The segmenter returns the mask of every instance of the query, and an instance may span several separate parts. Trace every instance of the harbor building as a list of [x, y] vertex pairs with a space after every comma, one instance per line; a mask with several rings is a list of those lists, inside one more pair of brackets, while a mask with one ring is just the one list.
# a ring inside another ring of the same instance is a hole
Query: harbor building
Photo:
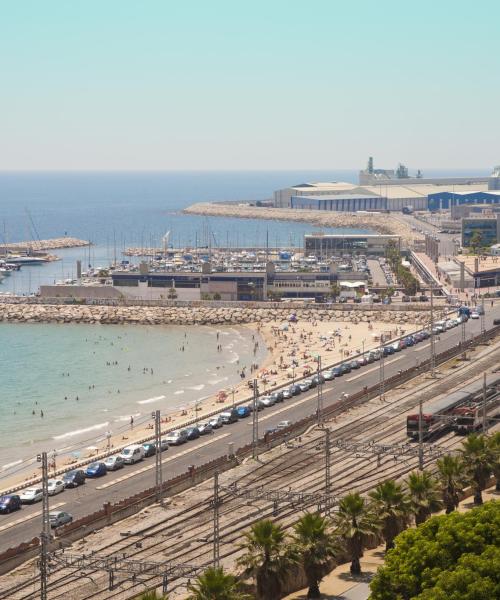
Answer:
[[382, 256], [384, 255], [389, 244], [395, 244], [398, 249], [401, 250], [401, 240], [400, 236], [394, 235], [370, 234], [353, 234], [341, 235], [317, 233], [305, 234], [304, 250], [306, 255], [312, 255], [323, 258], [335, 255], [352, 254], [358, 254]]

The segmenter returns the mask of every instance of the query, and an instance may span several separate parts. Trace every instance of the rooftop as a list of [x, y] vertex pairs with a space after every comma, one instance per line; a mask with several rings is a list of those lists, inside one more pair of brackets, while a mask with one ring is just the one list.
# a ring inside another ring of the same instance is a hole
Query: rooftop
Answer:
[[[491, 256], [479, 258], [479, 267], [477, 272], [496, 271], [500, 270], [500, 262], [499, 257]], [[475, 261], [477, 257], [473, 256], [465, 256], [457, 256], [455, 260], [460, 263], [462, 261], [465, 265], [466, 270], [472, 273], [476, 272], [475, 269]]]

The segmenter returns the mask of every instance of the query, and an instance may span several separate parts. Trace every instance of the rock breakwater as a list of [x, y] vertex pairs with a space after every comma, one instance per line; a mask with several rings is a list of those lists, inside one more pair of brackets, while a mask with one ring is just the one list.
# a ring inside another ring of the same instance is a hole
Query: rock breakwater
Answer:
[[372, 213], [354, 213], [283, 208], [259, 207], [242, 204], [229, 204], [202, 202], [190, 206], [183, 210], [184, 213], [225, 217], [229, 217], [307, 222], [318, 226], [340, 228], [356, 228], [374, 230], [382, 234], [400, 235], [405, 244], [412, 244], [417, 239], [422, 239], [421, 235], [411, 229], [409, 225], [390, 214]]
[[[287, 320], [290, 315], [290, 308], [194, 307], [89, 306], [81, 305], [0, 304], [0, 322], [43, 323], [129, 324], [186, 325], [220, 325], [225, 324], [232, 325]], [[298, 320], [339, 321], [357, 323], [373, 321], [397, 324], [424, 324], [429, 322], [429, 315], [428, 311], [364, 310], [345, 310], [312, 308], [294, 310]]]

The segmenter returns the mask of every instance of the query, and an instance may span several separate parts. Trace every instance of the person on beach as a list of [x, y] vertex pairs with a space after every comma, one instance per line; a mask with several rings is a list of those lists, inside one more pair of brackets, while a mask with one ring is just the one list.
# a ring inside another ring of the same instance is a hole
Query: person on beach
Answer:
[[133, 430], [134, 424], [134, 419], [132, 415], [130, 418], [130, 426], [131, 430]]

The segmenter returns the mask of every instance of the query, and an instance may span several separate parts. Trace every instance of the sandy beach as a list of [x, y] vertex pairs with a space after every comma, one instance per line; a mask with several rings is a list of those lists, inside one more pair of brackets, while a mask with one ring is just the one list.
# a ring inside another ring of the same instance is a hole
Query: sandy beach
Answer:
[[[416, 329], [418, 325], [399, 326], [377, 322], [355, 324], [347, 322], [322, 322], [311, 319], [297, 322], [277, 321], [247, 325], [254, 335], [256, 344], [265, 343], [268, 352], [266, 358], [257, 365], [246, 366], [236, 365], [244, 374], [239, 385], [224, 388], [194, 405], [187, 405], [181, 409], [162, 414], [163, 430], [180, 427], [185, 423], [198, 417], [200, 423], [210, 413], [246, 399], [250, 401], [252, 393], [247, 383], [256, 377], [261, 393], [279, 384], [292, 383], [292, 379], [303, 377], [309, 370], [315, 373], [317, 366], [317, 357], [321, 357], [321, 364], [323, 368], [354, 355], [380, 346], [380, 333], [386, 340]], [[120, 432], [107, 439], [97, 438], [101, 440], [91, 444], [79, 458], [59, 458], [56, 465], [57, 469], [70, 465], [75, 465], [93, 456], [97, 457], [108, 452], [108, 448], [117, 450], [152, 435], [153, 424], [151, 420], [141, 423], [125, 424]], [[6, 475], [1, 486], [4, 490], [39, 476], [38, 467], [27, 474], [26, 470], [10, 477]]]

